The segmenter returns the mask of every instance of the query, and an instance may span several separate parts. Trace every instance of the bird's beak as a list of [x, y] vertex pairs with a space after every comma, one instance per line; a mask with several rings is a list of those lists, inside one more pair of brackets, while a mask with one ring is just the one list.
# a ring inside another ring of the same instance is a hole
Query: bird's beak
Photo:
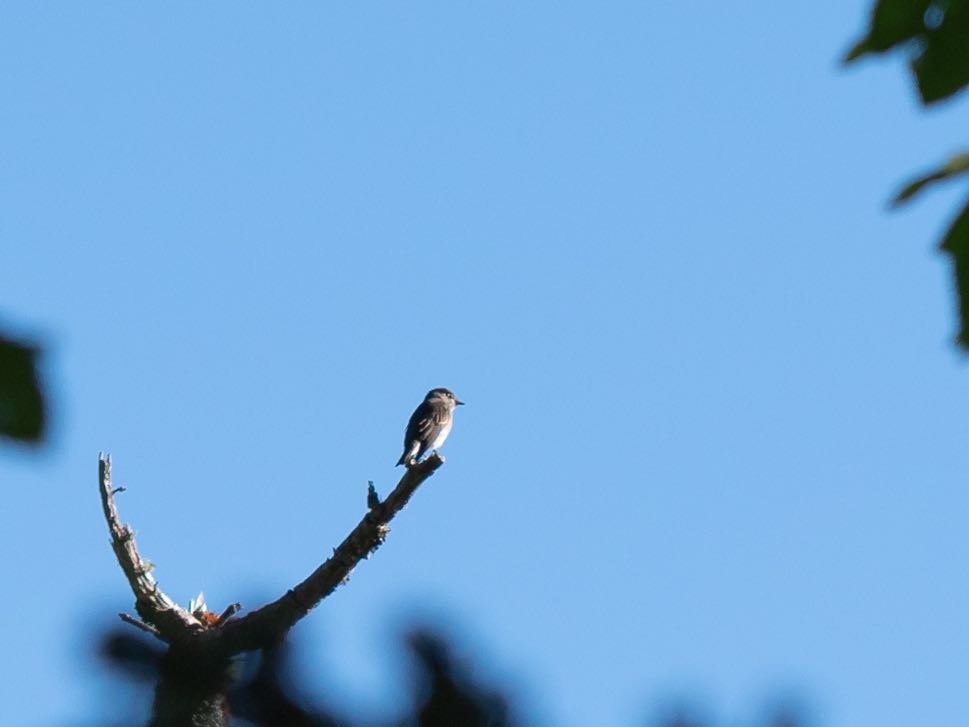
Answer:
[[456, 401], [456, 405], [465, 405], [465, 402], [457, 400]]

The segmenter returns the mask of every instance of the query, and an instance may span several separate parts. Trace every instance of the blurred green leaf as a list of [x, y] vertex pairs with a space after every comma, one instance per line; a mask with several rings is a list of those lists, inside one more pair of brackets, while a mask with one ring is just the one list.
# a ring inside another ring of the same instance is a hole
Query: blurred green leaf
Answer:
[[867, 35], [850, 49], [843, 60], [850, 63], [869, 53], [883, 53], [899, 46], [907, 46], [911, 55], [910, 66], [923, 103], [930, 104], [949, 97], [969, 85], [969, 0], [878, 0], [873, 7]]
[[956, 291], [959, 299], [959, 307], [960, 327], [957, 337], [958, 344], [965, 349], [969, 350], [969, 202], [967, 202], [948, 230], [939, 248], [951, 256], [954, 266]]
[[[872, 8], [867, 35], [850, 49], [843, 60], [850, 63], [867, 54], [885, 52], [902, 45], [909, 53], [911, 70], [923, 104], [928, 105], [950, 97], [969, 85], [969, 0], [876, 0]], [[960, 328], [957, 338], [958, 344], [969, 351], [969, 202], [953, 222], [939, 247], [951, 257], [954, 265], [956, 289], [959, 300]], [[892, 207], [904, 204], [928, 186], [966, 174], [969, 170], [969, 151], [955, 155], [939, 168], [907, 183], [892, 199]]]
[[873, 7], [868, 34], [847, 53], [844, 60], [849, 63], [868, 53], [879, 53], [884, 52], [903, 42], [913, 39], [925, 31], [925, 16], [928, 9], [933, 4], [932, 0], [879, 0]]
[[37, 351], [33, 348], [18, 342], [0, 336], [0, 435], [27, 442], [39, 442], [44, 436], [46, 423], [44, 398], [40, 387], [36, 364]]
[[912, 61], [912, 68], [923, 103], [928, 104], [947, 98], [964, 88], [969, 82], [969, 3], [965, 0], [952, 0], [946, 3], [937, 3], [944, 6], [939, 26], [927, 30], [923, 38], [921, 51]]
[[892, 206], [898, 206], [908, 201], [928, 186], [936, 182], [946, 180], [969, 172], [969, 152], [963, 152], [953, 156], [943, 165], [934, 171], [911, 181], [902, 188], [891, 201]]

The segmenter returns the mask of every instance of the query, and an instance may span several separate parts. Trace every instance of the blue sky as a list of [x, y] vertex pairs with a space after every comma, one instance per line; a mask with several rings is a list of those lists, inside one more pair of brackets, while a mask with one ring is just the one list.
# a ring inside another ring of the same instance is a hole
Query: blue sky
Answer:
[[767, 702], [786, 695], [806, 704], [817, 725], [954, 724], [966, 714], [969, 649], [964, 428], [969, 414], [966, 362], [952, 346], [954, 304], [947, 262], [932, 248], [960, 194], [946, 189], [895, 215], [884, 204], [899, 181], [943, 159], [965, 140], [964, 117], [950, 105], [923, 113], [897, 60], [843, 71], [836, 61], [863, 28], [867, 2], [729, 6], [561, 2], [169, 5], [8, 3], [0, 13], [3, 110], [0, 143], [0, 323], [45, 345], [55, 425], [50, 445], [40, 454], [5, 445], [0, 452], [4, 496], [0, 601], [17, 669], [1, 678], [0, 723], [49, 726], [101, 713], [108, 690], [94, 676], [82, 635], [132, 604], [109, 548], [96, 492], [97, 452], [112, 452], [122, 509], [165, 590], [183, 603], [203, 589], [213, 609], [239, 599], [252, 608], [304, 577], [362, 516], [367, 480], [389, 489], [406, 418], [428, 388], [447, 385], [466, 401], [444, 451], [449, 460], [397, 520], [387, 544], [298, 628], [307, 691], [383, 715], [405, 694], [400, 653], [387, 646], [415, 618], [440, 623], [487, 676], [514, 681], [536, 721], [568, 727], [639, 724], [672, 700], [698, 701], [718, 725], [753, 724]]

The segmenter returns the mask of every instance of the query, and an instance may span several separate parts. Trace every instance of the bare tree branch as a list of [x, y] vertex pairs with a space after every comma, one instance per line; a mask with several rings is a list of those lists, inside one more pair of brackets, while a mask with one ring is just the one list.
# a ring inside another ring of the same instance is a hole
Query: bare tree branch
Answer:
[[144, 623], [126, 615], [121, 616], [125, 621], [153, 633], [170, 644], [194, 644], [193, 649], [203, 649], [211, 655], [220, 654], [225, 657], [245, 651], [268, 647], [279, 642], [288, 630], [348, 578], [354, 567], [382, 544], [389, 530], [388, 524], [407, 503], [418, 487], [445, 462], [437, 453], [408, 468], [398, 484], [385, 500], [380, 501], [371, 482], [368, 489], [368, 512], [325, 562], [304, 580], [274, 601], [240, 618], [233, 618], [239, 607], [236, 603], [209, 621], [197, 618], [163, 592], [150, 572], [151, 568], [139, 555], [131, 527], [120, 522], [113, 496], [123, 488], [113, 489], [111, 482], [111, 461], [109, 456], [101, 455], [99, 468], [101, 498], [114, 552], [135, 596], [136, 608]]
[[445, 462], [436, 452], [424, 461], [408, 467], [395, 489], [381, 502], [373, 485], [369, 482], [366, 514], [328, 559], [304, 580], [275, 601], [241, 618], [234, 618], [240, 605], [232, 604], [217, 616], [200, 603], [193, 614], [162, 592], [150, 571], [150, 565], [141, 559], [130, 525], [121, 524], [114, 498], [123, 488], [113, 489], [111, 481], [111, 458], [102, 454], [99, 458], [100, 494], [114, 552], [135, 596], [139, 620], [127, 614], [120, 614], [122, 619], [170, 644], [162, 661], [161, 678], [156, 688], [150, 727], [182, 727], [189, 724], [201, 727], [227, 727], [229, 722], [226, 708], [232, 656], [245, 651], [272, 648], [280, 643], [288, 630], [348, 578], [353, 568], [382, 544], [389, 530], [388, 524], [407, 503], [418, 487]]
[[156, 636], [170, 643], [178, 642], [204, 629], [198, 620], [161, 590], [151, 572], [151, 566], [140, 557], [131, 527], [121, 523], [113, 496], [118, 492], [111, 487], [111, 457], [101, 454], [99, 458], [99, 475], [102, 506], [111, 536], [112, 547], [135, 597], [135, 606], [138, 613], [145, 622], [157, 630]]
[[396, 487], [383, 502], [376, 502], [376, 492], [369, 499], [370, 509], [360, 522], [334, 551], [332, 555], [309, 576], [275, 601], [243, 617], [229, 621], [220, 629], [219, 639], [227, 653], [232, 654], [265, 647], [279, 641], [291, 627], [348, 578], [354, 567], [382, 544], [389, 530], [388, 524], [407, 503], [418, 487], [444, 463], [444, 458], [435, 453], [420, 463], [408, 468]]

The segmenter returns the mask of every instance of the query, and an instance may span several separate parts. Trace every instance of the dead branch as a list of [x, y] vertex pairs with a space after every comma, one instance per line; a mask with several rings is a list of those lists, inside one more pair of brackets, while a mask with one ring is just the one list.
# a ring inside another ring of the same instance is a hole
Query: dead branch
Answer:
[[151, 566], [143, 561], [138, 551], [133, 532], [129, 525], [121, 524], [114, 499], [115, 493], [124, 489], [112, 490], [110, 456], [100, 454], [99, 459], [99, 475], [102, 506], [111, 536], [111, 544], [119, 564], [127, 579], [135, 598], [135, 607], [144, 622], [156, 630], [155, 635], [169, 643], [180, 641], [203, 628], [199, 621], [161, 590], [151, 572]]
[[444, 463], [444, 458], [435, 453], [423, 461], [407, 469], [397, 486], [384, 501], [375, 503], [376, 494], [368, 498], [371, 508], [359, 523], [333, 552], [331, 556], [303, 581], [289, 590], [275, 601], [243, 617], [227, 622], [220, 631], [220, 640], [224, 649], [230, 654], [266, 647], [279, 641], [286, 632], [322, 600], [348, 579], [354, 567], [382, 544], [389, 530], [388, 524], [407, 503], [418, 487]]
[[170, 644], [194, 642], [197, 646], [225, 656], [276, 645], [291, 627], [348, 578], [354, 567], [382, 544], [389, 530], [388, 524], [407, 503], [418, 487], [445, 462], [440, 455], [434, 454], [423, 461], [408, 468], [396, 487], [384, 500], [380, 501], [371, 483], [368, 489], [368, 512], [331, 555], [305, 579], [274, 601], [240, 618], [234, 618], [238, 605], [231, 606], [211, 624], [204, 624], [163, 592], [150, 572], [150, 568], [139, 555], [131, 528], [120, 523], [111, 482], [111, 459], [101, 454], [99, 467], [101, 498], [114, 552], [135, 596], [137, 610], [144, 624], [129, 616], [125, 620], [156, 635]]

